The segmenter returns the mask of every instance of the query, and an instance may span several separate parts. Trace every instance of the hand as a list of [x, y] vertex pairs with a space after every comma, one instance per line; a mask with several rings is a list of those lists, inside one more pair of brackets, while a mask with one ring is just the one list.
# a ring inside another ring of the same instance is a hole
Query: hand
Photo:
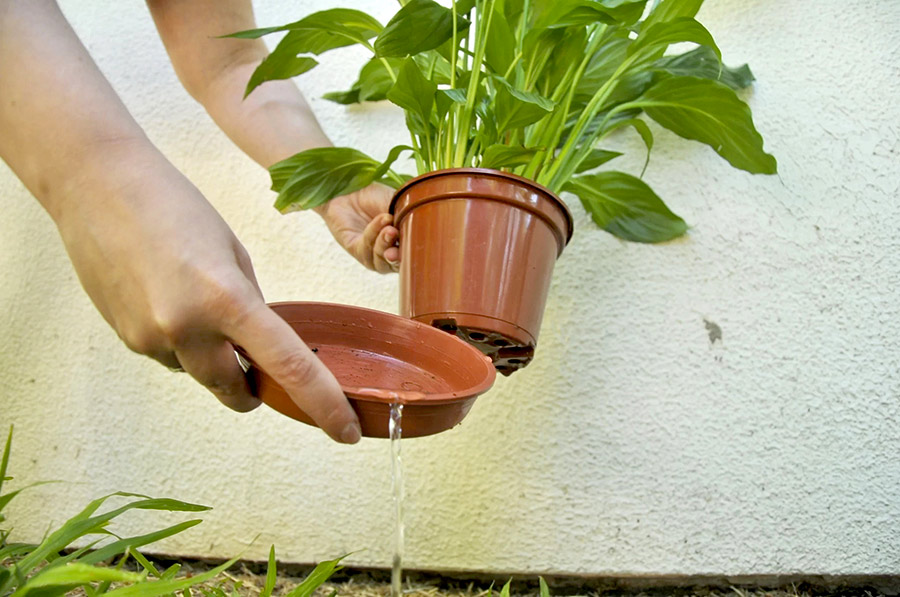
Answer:
[[240, 344], [254, 361], [283, 386], [295, 402], [335, 440], [354, 444], [360, 436], [358, 419], [333, 375], [285, 322], [265, 305], [247, 253], [219, 215], [198, 191], [168, 163], [160, 169], [160, 158], [150, 158], [151, 164], [118, 164], [132, 175], [128, 183], [77, 190], [91, 194], [68, 198], [57, 219], [62, 236], [79, 276], [91, 299], [130, 349], [153, 358], [170, 368], [182, 368], [210, 391], [225, 405], [241, 413], [255, 408], [261, 402], [251, 394], [232, 347]]
[[399, 232], [393, 225], [393, 218], [388, 211], [393, 192], [390, 188], [379, 184], [373, 184], [357, 192], [333, 199], [316, 210], [323, 218], [336, 241], [363, 265], [380, 273], [388, 273], [399, 269], [400, 251], [398, 246]]

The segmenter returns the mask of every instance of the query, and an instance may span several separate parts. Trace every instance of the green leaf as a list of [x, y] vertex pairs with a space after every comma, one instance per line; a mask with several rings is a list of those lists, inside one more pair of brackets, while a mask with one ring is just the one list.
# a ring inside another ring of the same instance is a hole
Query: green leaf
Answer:
[[379, 180], [386, 183], [391, 184], [391, 181], [382, 179], [396, 160], [397, 160], [403, 151], [416, 151], [412, 147], [404, 145], [399, 145], [392, 148], [384, 162], [380, 164], [373, 174], [373, 180]]
[[157, 569], [145, 556], [135, 549], [128, 552], [141, 566], [148, 575], [159, 577], [162, 576]]
[[634, 242], [651, 243], [667, 241], [683, 235], [688, 230], [685, 222], [671, 211], [645, 182], [635, 177], [621, 172], [601, 172], [571, 179], [564, 187], [565, 191], [571, 192], [579, 198], [598, 226], [620, 238]]
[[684, 17], [643, 28], [640, 34], [628, 49], [628, 56], [639, 54], [644, 59], [651, 59], [655, 60], [662, 56], [668, 46], [675, 43], [690, 42], [710, 48], [721, 61], [721, 53], [713, 38], [707, 29], [693, 18]]
[[351, 9], [336, 8], [316, 12], [300, 20], [283, 26], [262, 28], [238, 32], [222, 37], [247, 38], [256, 38], [276, 32], [289, 31], [279, 45], [285, 47], [287, 51], [293, 51], [295, 56], [299, 54], [320, 54], [333, 49], [364, 42], [379, 34], [383, 29], [382, 25], [374, 18], [363, 12]]
[[755, 79], [748, 65], [732, 68], [722, 65], [711, 48], [705, 46], [701, 46], [679, 55], [667, 56], [656, 61], [653, 68], [661, 70], [670, 75], [679, 76], [692, 76], [716, 80], [735, 90], [743, 89], [749, 86]]
[[610, 39], [604, 42], [592, 56], [584, 73], [576, 88], [576, 98], [580, 99], [582, 105], [587, 102], [604, 83], [614, 74], [626, 57], [628, 48], [633, 41], [629, 39], [627, 29], [615, 32]]
[[389, 65], [395, 75], [403, 64], [402, 60], [394, 58], [381, 59], [373, 58], [366, 63], [361, 69], [357, 80], [347, 92], [331, 92], [323, 95], [324, 98], [344, 105], [370, 101], [381, 101], [385, 99], [388, 91], [394, 83], [391, 73], [388, 69]]
[[361, 11], [338, 8], [321, 11], [310, 15], [301, 20], [281, 27], [253, 30], [231, 35], [235, 37], [254, 37], [277, 31], [289, 31], [272, 52], [253, 73], [245, 91], [245, 97], [260, 84], [270, 80], [287, 79], [311, 70], [318, 64], [314, 59], [299, 54], [320, 54], [326, 51], [358, 43], [367, 44], [367, 40], [379, 34], [382, 30], [381, 23]]
[[265, 584], [263, 589], [260, 593], [259, 597], [271, 597], [273, 591], [275, 587], [277, 579], [277, 568], [274, 545], [271, 545], [269, 554]]
[[541, 89], [555, 90], [561, 83], [569, 68], [578, 66], [583, 59], [587, 49], [587, 34], [584, 28], [568, 30], [555, 46], [550, 59], [542, 73], [537, 87]]
[[168, 580], [147, 581], [114, 590], [106, 593], [104, 597], [154, 597], [162, 595], [168, 595], [208, 581], [215, 577], [232, 566], [239, 559], [236, 557], [206, 572], [185, 578]]
[[650, 88], [631, 105], [643, 108], [646, 114], [663, 126], [683, 137], [706, 143], [733, 166], [754, 173], [773, 174], [778, 170], [775, 158], [763, 151], [763, 139], [754, 127], [749, 107], [739, 99], [733, 90], [718, 82], [695, 77], [670, 77], [662, 80]]
[[536, 93], [517, 90], [502, 79], [494, 78], [501, 83], [497, 91], [496, 98], [497, 130], [501, 134], [506, 131], [523, 127], [536, 122], [553, 111], [556, 103]]
[[[209, 507], [166, 498], [148, 498], [142, 495], [124, 492], [117, 492], [93, 501], [78, 514], [71, 518], [58, 529], [49, 535], [30, 553], [17, 563], [17, 568], [26, 574], [47, 559], [58, 553], [80, 538], [92, 534], [103, 532], [108, 522], [125, 512], [133, 509], [195, 512], [209, 510]], [[122, 506], [95, 516], [91, 516], [108, 498], [113, 497], [139, 498]], [[5, 591], [5, 586], [0, 584], [0, 595]]]
[[176, 563], [171, 566], [160, 576], [160, 580], [169, 580], [174, 579], [177, 575], [181, 568], [181, 564]]
[[340, 561], [346, 557], [346, 555], [335, 559], [319, 563], [303, 582], [284, 597], [310, 597], [316, 589], [329, 579], [335, 572], [341, 569], [339, 565]]
[[644, 165], [641, 174], [642, 176], [649, 162], [650, 156], [653, 146], [654, 140], [652, 132], [646, 122], [638, 118], [632, 118], [624, 120], [618, 121], [606, 131], [610, 132], [616, 129], [624, 127], [631, 127], [640, 135], [646, 147], [647, 151]]
[[600, 23], [610, 25], [617, 25], [618, 21], [605, 6], [596, 2], [588, 0], [581, 0], [580, 2], [566, 4], [564, 9], [561, 7], [557, 14], [562, 13], [560, 17], [547, 24], [548, 28], [582, 27], [591, 25], [595, 23]]
[[536, 155], [539, 149], [520, 146], [509, 146], [501, 144], [495, 144], [490, 146], [485, 150], [480, 167], [497, 169], [504, 168], [509, 168], [528, 164], [532, 158]]
[[609, 14], [622, 24], [628, 26], [635, 24], [640, 18], [644, 12], [647, 0], [599, 0], [599, 4], [605, 7]]
[[540, 593], [540, 597], [550, 597], [550, 593], [547, 584], [544, 580], [543, 577], [539, 577]]
[[387, 93], [387, 98], [393, 103], [418, 118], [424, 132], [424, 127], [428, 125], [437, 89], [437, 85], [423, 76], [417, 63], [412, 58], [407, 58], [404, 62], [397, 77], [397, 80]]
[[322, 98], [342, 105], [347, 105], [356, 104], [362, 102], [359, 98], [360, 90], [351, 88], [350, 90], [339, 92], [328, 92], [322, 95]]
[[309, 71], [318, 65], [317, 61], [308, 57], [299, 57], [288, 52], [280, 52], [277, 47], [253, 72], [244, 92], [244, 99], [257, 87], [267, 81], [288, 79]]
[[642, 30], [658, 23], [662, 23], [685, 17], [691, 18], [695, 17], [704, 0], [663, 0], [655, 5], [649, 16], [642, 25]]
[[182, 532], [202, 522], [199, 518], [187, 521], [147, 534], [117, 540], [102, 547], [81, 558], [79, 561], [86, 564], [94, 564], [99, 563], [123, 553], [130, 548], [134, 550], [139, 547], [153, 543], [168, 537]]
[[[434, 49], [451, 39], [453, 34], [453, 16], [452, 11], [431, 0], [410, 0], [388, 23], [374, 43], [376, 55], [382, 57], [403, 57]], [[468, 29], [469, 21], [457, 14], [457, 33], [460, 34]]]
[[515, 58], [516, 48], [517, 43], [513, 29], [513, 24], [508, 22], [504, 19], [499, 6], [495, 6], [490, 28], [488, 32], [485, 44], [485, 62], [493, 72], [502, 76], [504, 75]]
[[374, 181], [374, 175], [380, 163], [355, 149], [338, 147], [326, 147], [308, 150], [294, 155], [273, 165], [269, 169], [273, 184], [271, 189], [279, 193], [274, 207], [283, 213], [316, 207], [335, 197], [343, 195], [362, 189]]
[[510, 597], [511, 579], [509, 579], [502, 588], [500, 592], [500, 597]]
[[611, 151], [600, 149], [593, 149], [580, 163], [575, 170], [575, 173], [582, 173], [586, 171], [594, 169], [615, 158], [623, 155], [621, 152]]
[[13, 593], [13, 597], [23, 597], [34, 589], [61, 588], [60, 594], [89, 583], [99, 581], [108, 581], [130, 583], [143, 582], [145, 575], [111, 568], [90, 566], [76, 562], [46, 570], [27, 580], [25, 584]]
[[[3, 452], [0, 458], [0, 490], [2, 490], [2, 486], [4, 481], [11, 479], [12, 478], [6, 476], [10, 456], [12, 439], [14, 426], [10, 425], [9, 431]], [[2, 506], [0, 506], [0, 510], [2, 510]]]
[[[451, 82], [451, 66], [449, 62], [442, 53], [444, 48], [449, 46], [451, 42], [447, 42], [445, 45], [437, 49], [419, 53], [412, 57], [419, 66], [421, 71], [425, 74], [428, 79], [439, 85], [449, 85]], [[399, 60], [402, 65], [402, 60], [394, 58], [390, 60]]]

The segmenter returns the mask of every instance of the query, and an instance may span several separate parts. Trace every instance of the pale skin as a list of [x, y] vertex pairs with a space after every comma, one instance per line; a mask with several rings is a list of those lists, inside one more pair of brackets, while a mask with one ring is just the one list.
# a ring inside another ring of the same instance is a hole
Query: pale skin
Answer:
[[[89, 56], [53, 0], [0, 0], [0, 155], [53, 218], [83, 287], [105, 319], [128, 347], [171, 368], [181, 367], [227, 406], [242, 413], [258, 406], [233, 353], [237, 344], [286, 389], [292, 398], [333, 440], [352, 444], [360, 439], [359, 422], [334, 377], [286, 323], [266, 306], [246, 251], [210, 203], [150, 142]], [[149, 8], [181, 82], [236, 145], [264, 168], [303, 149], [331, 145], [297, 87], [290, 81], [267, 82], [242, 102], [244, 84], [267, 51], [261, 41], [215, 39], [218, 35], [256, 27], [249, 0], [148, 0]], [[365, 266], [383, 273], [393, 271], [399, 259], [398, 234], [387, 211], [391, 193], [384, 187], [373, 186], [317, 209], [339, 244]]]

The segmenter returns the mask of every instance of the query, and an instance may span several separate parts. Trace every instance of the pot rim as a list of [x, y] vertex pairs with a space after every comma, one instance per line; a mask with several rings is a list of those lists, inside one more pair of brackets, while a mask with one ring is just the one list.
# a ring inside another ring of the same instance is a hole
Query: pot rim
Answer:
[[408, 181], [394, 192], [389, 208], [389, 213], [395, 215], [395, 208], [400, 196], [412, 186], [427, 179], [455, 174], [478, 174], [502, 178], [534, 188], [552, 198], [562, 211], [567, 225], [567, 229], [565, 237], [565, 247], [570, 242], [574, 232], [574, 219], [570, 209], [565, 202], [554, 193], [542, 185], [532, 180], [516, 174], [499, 170], [486, 168], [466, 167], [462, 168], [451, 168], [435, 170], [422, 174]]

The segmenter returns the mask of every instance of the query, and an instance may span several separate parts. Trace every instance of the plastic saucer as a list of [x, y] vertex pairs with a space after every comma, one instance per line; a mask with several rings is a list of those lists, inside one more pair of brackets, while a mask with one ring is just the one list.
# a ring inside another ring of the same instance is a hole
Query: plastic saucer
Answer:
[[[313, 302], [283, 302], [268, 305], [289, 324], [334, 374], [359, 417], [363, 436], [387, 438], [391, 404], [403, 404], [402, 433], [403, 438], [430, 435], [453, 427], [465, 417], [477, 397], [492, 387], [496, 372], [491, 360], [474, 347], [451, 334], [417, 321], [374, 310], [344, 305]], [[253, 363], [249, 355], [238, 349], [249, 365], [248, 378], [263, 402], [282, 414], [314, 426], [312, 419], [294, 403], [280, 385]]]

